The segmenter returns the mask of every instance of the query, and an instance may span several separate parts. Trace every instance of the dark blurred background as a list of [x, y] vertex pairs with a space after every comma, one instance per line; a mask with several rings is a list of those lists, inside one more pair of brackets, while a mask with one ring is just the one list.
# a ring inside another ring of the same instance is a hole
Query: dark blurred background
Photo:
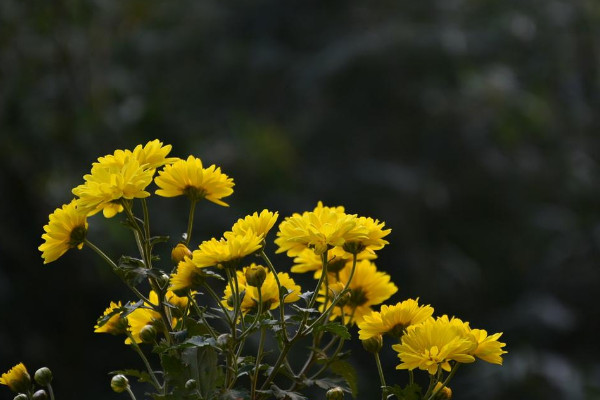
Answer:
[[[46, 364], [54, 371], [59, 399], [118, 399], [110, 390], [107, 372], [124, 367], [142, 367], [133, 353], [126, 352], [121, 338], [93, 334], [93, 324], [111, 300], [132, 298], [91, 250], [71, 251], [55, 263], [44, 266], [37, 250], [49, 213], [71, 199], [70, 189], [80, 183], [96, 157], [157, 138], [173, 145], [173, 155], [185, 157], [191, 153], [219, 166], [237, 182], [228, 209], [205, 202], [199, 208], [195, 242], [222, 234], [238, 217], [267, 207], [283, 215], [312, 209], [318, 200], [383, 220], [393, 230], [388, 247], [381, 251], [378, 266], [391, 274], [399, 289], [392, 302], [416, 296], [442, 313], [459, 316], [490, 332], [502, 331], [508, 350], [503, 368], [481, 362], [461, 368], [453, 384], [455, 399], [600, 399], [599, 323], [598, 294], [600, 279], [599, 133], [600, 79], [600, 2], [593, 0], [443, 0], [363, 2], [359, 1], [228, 1], [2, 0], [0, 6], [0, 367], [3, 372], [21, 360], [33, 371]], [[114, 257], [134, 250], [133, 243], [116, 218], [105, 222], [100, 216], [90, 219], [90, 237]], [[185, 200], [150, 199], [155, 230], [176, 236], [185, 230], [187, 214]], [[375, 399], [378, 383], [373, 361], [357, 347], [353, 360], [360, 371], [360, 399]], [[397, 359], [391, 350], [383, 360], [389, 383], [402, 383], [405, 375], [395, 370]], [[4, 386], [0, 398], [13, 398]]]

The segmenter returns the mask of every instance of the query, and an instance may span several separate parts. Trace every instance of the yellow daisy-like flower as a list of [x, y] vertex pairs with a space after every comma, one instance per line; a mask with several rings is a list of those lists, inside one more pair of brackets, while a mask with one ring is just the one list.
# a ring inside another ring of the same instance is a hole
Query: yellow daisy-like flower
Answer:
[[[259, 303], [259, 290], [261, 291], [263, 306], [263, 310], [271, 310], [279, 307], [280, 303], [277, 282], [273, 274], [264, 267], [256, 264], [252, 264], [241, 271], [236, 271], [237, 280], [240, 293], [245, 292], [241, 305], [241, 309], [244, 314], [252, 311], [256, 311]], [[287, 289], [290, 293], [284, 299], [284, 303], [296, 302], [300, 299], [301, 289], [287, 273], [278, 273], [277, 276], [281, 285]], [[258, 267], [265, 268], [266, 273], [266, 277], [260, 289], [247, 283], [245, 275], [247, 268]], [[224, 292], [223, 303], [227, 308], [232, 309], [233, 298], [230, 286], [227, 285]]]
[[502, 365], [503, 362], [502, 355], [508, 352], [502, 349], [507, 344], [497, 341], [503, 333], [496, 333], [489, 336], [485, 330], [473, 329], [469, 332], [476, 338], [478, 344], [476, 350], [471, 354], [484, 361], [495, 364]]
[[433, 315], [434, 309], [429, 305], [418, 305], [418, 299], [408, 299], [391, 306], [382, 305], [379, 312], [373, 311], [369, 314], [365, 315], [363, 320], [358, 324], [360, 340], [365, 340], [375, 336], [386, 334], [390, 334], [397, 337], [401, 337], [404, 332], [409, 326], [423, 322]]
[[75, 206], [75, 200], [55, 210], [49, 217], [49, 223], [43, 227], [45, 233], [41, 236], [44, 241], [38, 248], [42, 253], [45, 265], [61, 257], [68, 249], [75, 248], [82, 249], [88, 227], [86, 215], [81, 213]]
[[205, 241], [200, 244], [199, 249], [194, 251], [192, 261], [197, 267], [201, 268], [213, 266], [230, 267], [234, 267], [245, 257], [255, 252], [261, 248], [262, 238], [258, 236], [252, 231], [249, 231], [243, 235], [239, 235], [229, 232], [225, 232], [225, 237], [218, 240], [214, 238], [208, 241]]
[[475, 358], [471, 355], [477, 347], [477, 342], [472, 335], [465, 334], [464, 328], [446, 318], [435, 319], [431, 318], [419, 324], [410, 326], [402, 337], [401, 344], [391, 346], [397, 352], [401, 362], [396, 368], [413, 370], [417, 368], [428, 371], [432, 375], [437, 373], [439, 368], [449, 372], [451, 368], [450, 362], [469, 363], [474, 362]]
[[[96, 323], [94, 332], [99, 333], [109, 333], [115, 335], [125, 334], [128, 328], [128, 323], [127, 318], [122, 318], [120, 313], [115, 313], [117, 314], [112, 315], [108, 321], [101, 326]], [[117, 309], [122, 308], [121, 302], [115, 303], [111, 301], [110, 305], [105, 311], [103, 315], [100, 319], [112, 313]]]
[[98, 162], [92, 165], [100, 164], [106, 167], [114, 167], [121, 168], [126, 163], [127, 159], [133, 156], [139, 163], [142, 168], [147, 170], [151, 169], [153, 170], [166, 164], [171, 164], [179, 159], [176, 157], [166, 158], [173, 146], [169, 145], [163, 146], [163, 143], [156, 139], [143, 146], [140, 144], [135, 147], [133, 151], [129, 150], [116, 150], [113, 154], [104, 156], [98, 158]]
[[155, 179], [155, 183], [159, 188], [156, 192], [157, 195], [165, 197], [174, 197], [182, 195], [186, 195], [193, 201], [197, 201], [204, 198], [216, 204], [223, 206], [229, 205], [221, 200], [221, 199], [232, 194], [234, 184], [233, 179], [222, 173], [220, 169], [214, 165], [204, 169], [200, 159], [190, 155], [187, 160], [180, 160], [170, 165], [166, 165], [163, 170], [159, 171], [158, 175]]
[[357, 224], [357, 215], [349, 215], [344, 212], [342, 207], [326, 207], [320, 202], [312, 212], [305, 212], [301, 215], [296, 213], [284, 220], [280, 225], [275, 242], [279, 247], [276, 253], [287, 252], [287, 256], [294, 257], [298, 255], [306, 248], [312, 248], [316, 254], [321, 254], [330, 248], [337, 246], [342, 246], [347, 242], [363, 240], [368, 239], [366, 228]]
[[[396, 293], [398, 289], [388, 274], [381, 271], [377, 271], [375, 264], [368, 260], [363, 260], [356, 264], [356, 269], [353, 277], [348, 287], [351, 290], [349, 299], [344, 303], [343, 307], [335, 307], [332, 313], [332, 318], [338, 317], [342, 315], [342, 308], [344, 313], [344, 323], [359, 323], [363, 321], [364, 316], [371, 313], [371, 306], [380, 304]], [[345, 285], [350, 277], [351, 267], [346, 267], [338, 273], [339, 279], [339, 283]], [[321, 289], [322, 296], [317, 299], [321, 302], [325, 302], [324, 289]], [[329, 281], [330, 285], [335, 284], [335, 278], [331, 275]], [[331, 295], [329, 299], [331, 302]]]
[[278, 217], [278, 213], [263, 209], [260, 214], [256, 212], [238, 220], [233, 226], [231, 231], [237, 235], [241, 235], [245, 234], [250, 230], [263, 239], [265, 238], [267, 234], [277, 221]]
[[105, 217], [110, 218], [123, 210], [121, 199], [145, 198], [151, 194], [144, 190], [152, 181], [154, 170], [143, 168], [135, 157], [129, 156], [124, 159], [123, 165], [97, 163], [93, 165], [91, 173], [84, 176], [85, 183], [76, 187], [72, 191], [78, 198], [76, 202], [77, 207], [88, 215], [93, 215], [102, 210]]
[[358, 253], [365, 250], [372, 253], [376, 250], [379, 250], [390, 243], [383, 238], [391, 233], [391, 229], [383, 229], [385, 224], [384, 222], [380, 222], [369, 217], [359, 217], [356, 222], [358, 226], [360, 226], [364, 228], [366, 232], [366, 238], [358, 238], [355, 240], [349, 240], [344, 244], [344, 248], [351, 253]]
[[30, 391], [31, 385], [31, 378], [26, 368], [23, 363], [19, 363], [1, 376], [0, 379], [0, 384], [6, 385], [14, 392], [21, 393]]
[[185, 256], [183, 261], [178, 263], [176, 272], [171, 275], [170, 282], [170, 290], [178, 292], [196, 288], [204, 282], [204, 277], [201, 269], [196, 266], [189, 257]]
[[[319, 279], [322, 272], [322, 260], [320, 255], [316, 254], [313, 250], [306, 248], [299, 253], [294, 259], [294, 264], [291, 269], [291, 272], [298, 273], [302, 273], [314, 271], [314, 278]], [[335, 273], [344, 268], [352, 265], [353, 259], [353, 255], [344, 250], [342, 247], [335, 247], [328, 251], [328, 271], [331, 273]], [[375, 253], [364, 251], [357, 255], [357, 262], [366, 259], [372, 260], [376, 258]]]

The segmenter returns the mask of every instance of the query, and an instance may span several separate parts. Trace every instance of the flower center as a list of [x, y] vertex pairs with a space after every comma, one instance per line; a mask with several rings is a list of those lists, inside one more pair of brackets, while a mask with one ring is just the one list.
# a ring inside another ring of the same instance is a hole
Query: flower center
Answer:
[[86, 235], [87, 231], [85, 227], [86, 226], [81, 225], [81, 226], [74, 227], [70, 234], [69, 243], [68, 243], [70, 247], [76, 247], [82, 243], [84, 242]]

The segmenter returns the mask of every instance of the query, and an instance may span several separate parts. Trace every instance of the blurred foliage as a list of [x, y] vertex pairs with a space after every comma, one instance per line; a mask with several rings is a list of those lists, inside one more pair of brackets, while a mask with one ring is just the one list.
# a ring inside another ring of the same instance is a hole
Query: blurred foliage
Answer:
[[[349, 211], [382, 219], [394, 230], [378, 265], [392, 274], [400, 289], [394, 300], [417, 296], [440, 312], [459, 315], [492, 332], [504, 331], [509, 352], [504, 367], [465, 368], [453, 387], [456, 399], [547, 399], [600, 399], [597, 329], [600, 313], [593, 296], [600, 282], [599, 134], [600, 122], [600, 3], [593, 0], [426, 0], [418, 2], [300, 1], [231, 1], [3, 0], [0, 4], [0, 306], [0, 359], [4, 368], [23, 360], [33, 369], [46, 364], [55, 372], [57, 391], [91, 399], [111, 398], [107, 373], [124, 364], [112, 356], [123, 352], [120, 340], [92, 335], [94, 322], [108, 303], [124, 295], [117, 279], [89, 252], [71, 252], [57, 263], [43, 267], [37, 249], [47, 215], [70, 198], [70, 189], [79, 183], [95, 157], [156, 138], [173, 144], [175, 156], [199, 155], [207, 164], [216, 163], [237, 182], [230, 209], [201, 208], [203, 237], [217, 236], [238, 217], [263, 208], [277, 209], [283, 215], [312, 208], [317, 200], [345, 205]], [[185, 216], [165, 211], [158, 228], [176, 237], [183, 229]], [[373, 367], [364, 361], [360, 391], [368, 394], [377, 380]], [[95, 219], [91, 236], [118, 228]], [[383, 361], [392, 384], [397, 360], [390, 356]], [[113, 254], [134, 244], [114, 242]]]

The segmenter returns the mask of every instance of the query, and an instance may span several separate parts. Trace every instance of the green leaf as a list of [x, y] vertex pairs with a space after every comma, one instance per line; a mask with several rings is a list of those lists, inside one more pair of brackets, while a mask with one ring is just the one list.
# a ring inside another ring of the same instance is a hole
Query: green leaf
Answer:
[[271, 384], [270, 390], [271, 394], [277, 399], [286, 400], [307, 400], [307, 398], [296, 392], [293, 392], [280, 389], [280, 388], [273, 384], [272, 386]]
[[346, 326], [343, 325], [338, 322], [327, 322], [322, 325], [318, 325], [314, 328], [314, 332], [319, 332], [323, 331], [331, 333], [340, 337], [343, 339], [348, 340], [352, 338]]
[[169, 236], [154, 236], [149, 239], [149, 244], [152, 246], [157, 245], [155, 244], [161, 243], [168, 242], [170, 238]]
[[139, 383], [140, 382], [152, 382], [152, 379], [149, 373], [142, 371], [131, 369], [127, 369], [123, 370], [113, 371], [108, 374], [116, 375], [119, 374], [130, 376], [138, 378]]
[[307, 306], [310, 300], [310, 299], [314, 293], [315, 292], [309, 291], [303, 293], [299, 296], [306, 302]]
[[422, 396], [422, 392], [421, 387], [417, 384], [408, 385], [403, 388], [398, 385], [391, 386], [393, 387], [388, 386], [387, 389], [388, 394], [392, 394], [397, 397], [398, 400], [420, 400]]
[[341, 376], [346, 382], [350, 388], [352, 396], [356, 399], [358, 392], [358, 380], [356, 371], [352, 365], [349, 362], [339, 359], [332, 362], [329, 367], [332, 372], [337, 375]]

